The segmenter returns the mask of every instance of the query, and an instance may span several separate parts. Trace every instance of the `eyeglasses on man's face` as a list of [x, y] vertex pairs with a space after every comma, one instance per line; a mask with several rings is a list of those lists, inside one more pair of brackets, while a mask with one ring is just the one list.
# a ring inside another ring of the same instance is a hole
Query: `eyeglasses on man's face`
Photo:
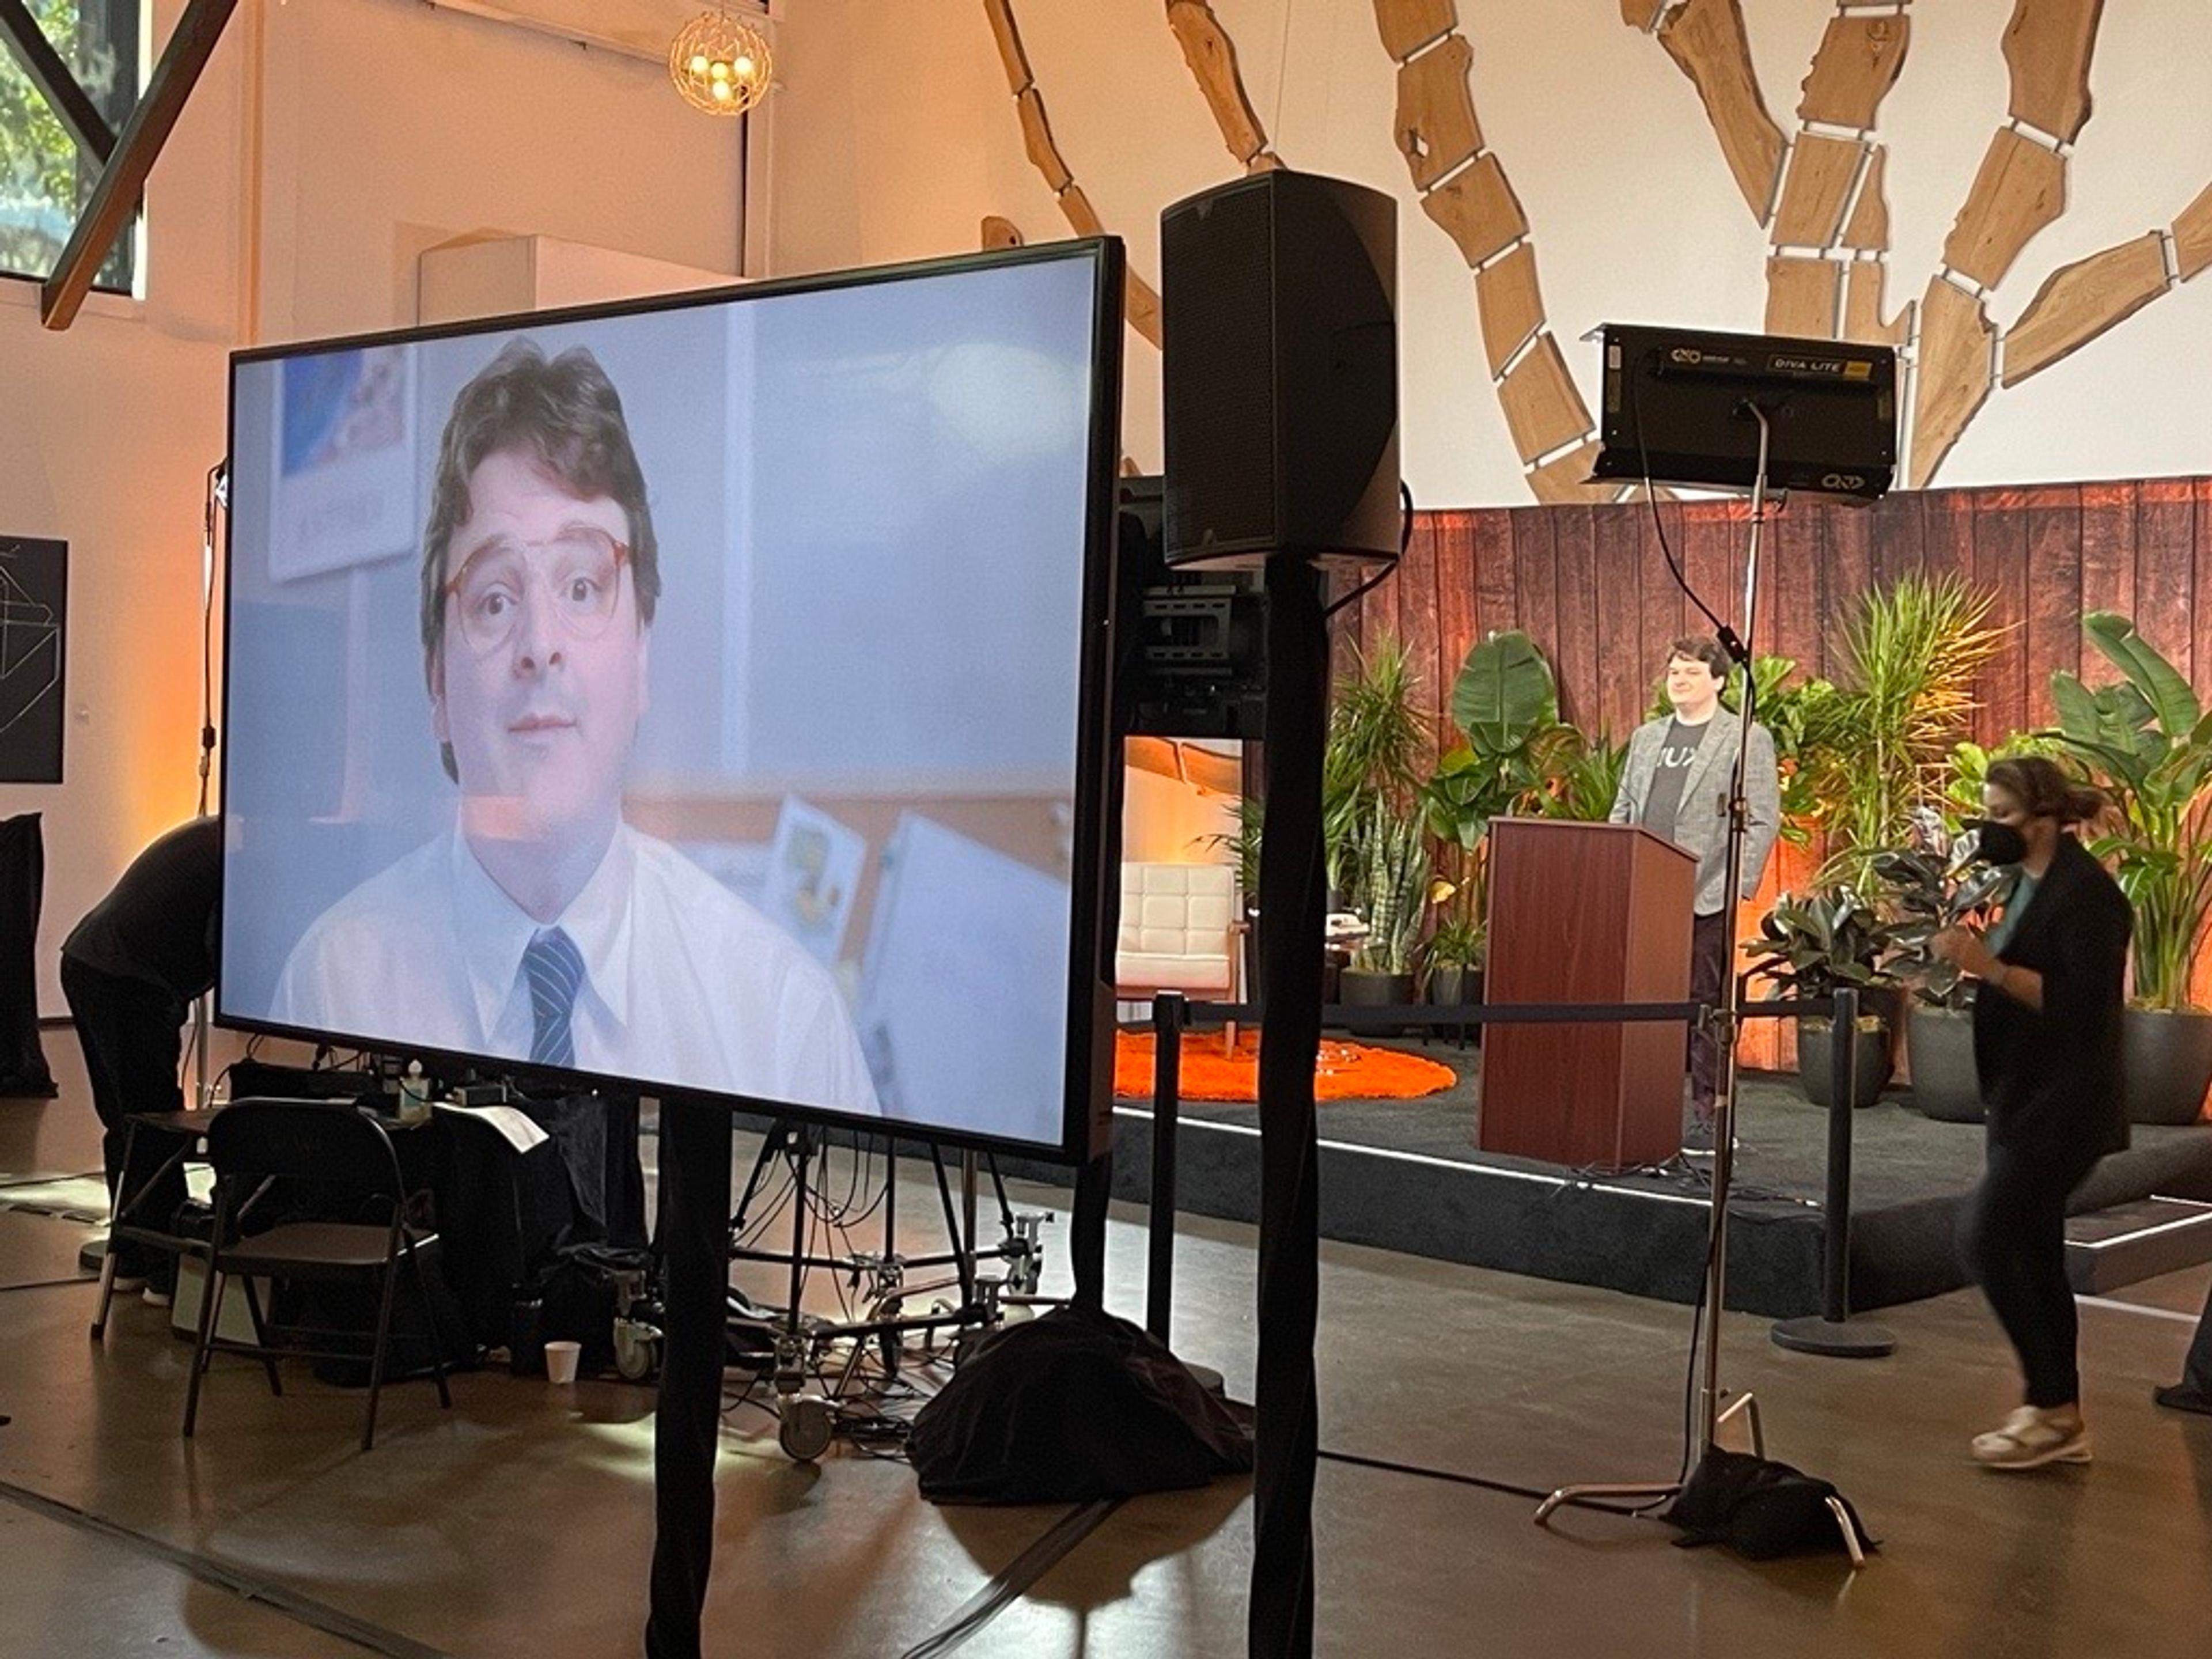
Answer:
[[532, 591], [542, 590], [552, 626], [573, 639], [588, 641], [604, 634], [618, 605], [622, 569], [630, 558], [630, 548], [602, 529], [571, 525], [552, 538], [533, 541], [500, 537], [471, 551], [444, 589], [455, 604], [459, 630], [469, 647], [482, 653], [511, 644], [521, 625]]

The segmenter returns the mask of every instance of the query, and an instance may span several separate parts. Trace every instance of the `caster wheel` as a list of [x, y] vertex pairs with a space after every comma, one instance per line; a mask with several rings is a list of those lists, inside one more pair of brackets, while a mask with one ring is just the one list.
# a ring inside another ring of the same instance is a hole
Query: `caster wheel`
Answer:
[[631, 1339], [617, 1342], [616, 1347], [617, 1372], [624, 1380], [634, 1382], [644, 1381], [657, 1373], [659, 1357], [659, 1338], [653, 1336]]
[[832, 1437], [833, 1419], [828, 1401], [818, 1395], [783, 1395], [779, 1401], [779, 1443], [786, 1455], [796, 1462], [814, 1462], [828, 1449]]

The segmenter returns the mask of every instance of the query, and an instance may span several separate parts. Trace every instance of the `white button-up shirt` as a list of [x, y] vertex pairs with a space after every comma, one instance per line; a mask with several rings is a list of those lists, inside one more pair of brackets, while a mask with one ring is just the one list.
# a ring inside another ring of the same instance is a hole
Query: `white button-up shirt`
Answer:
[[434, 840], [355, 889], [309, 926], [283, 969], [269, 1018], [278, 1024], [356, 1037], [368, 1046], [432, 1048], [526, 1060], [533, 1018], [521, 954], [540, 927], [559, 925], [577, 945], [587, 972], [570, 1019], [578, 1069], [635, 1080], [646, 1093], [690, 1089], [874, 1115], [881, 1109], [851, 1021], [830, 973], [771, 922], [669, 846], [622, 824], [595, 873], [555, 923], [533, 921], [489, 877], [458, 830]]

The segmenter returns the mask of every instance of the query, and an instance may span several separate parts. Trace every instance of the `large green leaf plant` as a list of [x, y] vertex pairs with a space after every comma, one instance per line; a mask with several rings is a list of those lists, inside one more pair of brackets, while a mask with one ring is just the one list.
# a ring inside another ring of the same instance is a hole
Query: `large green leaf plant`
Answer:
[[2212, 909], [2212, 721], [2184, 676], [2124, 616], [2101, 611], [2084, 617], [2085, 635], [2124, 678], [2094, 690], [2064, 670], [2052, 674], [2051, 686], [2060, 723], [2055, 736], [2067, 751], [2086, 764], [2115, 799], [2122, 826], [2091, 842], [2091, 851], [2109, 860], [2134, 909], [2135, 996], [2140, 1005], [2166, 1011], [2192, 1007], [2190, 988]]
[[1441, 848], [1440, 875], [1435, 890], [1443, 906], [1437, 959], [1447, 965], [1476, 966], [1481, 956], [1488, 825], [1496, 817], [1541, 811], [1556, 781], [1583, 760], [1592, 748], [1579, 732], [1559, 719], [1556, 680], [1547, 662], [1525, 631], [1494, 631], [1470, 648], [1455, 680], [1449, 710], [1461, 740], [1446, 750], [1419, 793], [1427, 830]]
[[[1864, 991], [1893, 988], [1899, 982], [1887, 964], [1898, 943], [1894, 925], [1884, 918], [1876, 904], [1845, 886], [1796, 896], [1784, 893], [1761, 922], [1759, 933], [1741, 947], [1748, 960], [1747, 975], [1765, 981], [1771, 996], [1824, 1000], [1845, 987]], [[1879, 1029], [1882, 1022], [1877, 1013], [1861, 1012], [1861, 1029]]]

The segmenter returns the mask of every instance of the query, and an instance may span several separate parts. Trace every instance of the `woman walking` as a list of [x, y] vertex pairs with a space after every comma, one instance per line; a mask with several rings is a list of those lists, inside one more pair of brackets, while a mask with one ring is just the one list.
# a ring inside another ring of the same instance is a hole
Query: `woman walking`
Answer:
[[2064, 1224], [2068, 1198], [2100, 1158], [2128, 1145], [2122, 1070], [2122, 1021], [2131, 908], [2115, 882], [2069, 830], [2104, 811], [2106, 799], [2039, 757], [1992, 763], [1984, 793], [1981, 856], [2019, 872], [2000, 920], [1985, 939], [1962, 928], [1944, 933], [1933, 944], [1937, 955], [1981, 981], [1973, 1009], [1976, 1066], [1987, 1112], [1988, 1165], [1961, 1231], [1963, 1255], [2018, 1353], [2025, 1378], [2025, 1402], [1998, 1428], [1973, 1438], [1972, 1456], [1990, 1468], [2020, 1469], [2090, 1460], [2090, 1443], [2080, 1407], [2075, 1309], [2064, 1265]]

